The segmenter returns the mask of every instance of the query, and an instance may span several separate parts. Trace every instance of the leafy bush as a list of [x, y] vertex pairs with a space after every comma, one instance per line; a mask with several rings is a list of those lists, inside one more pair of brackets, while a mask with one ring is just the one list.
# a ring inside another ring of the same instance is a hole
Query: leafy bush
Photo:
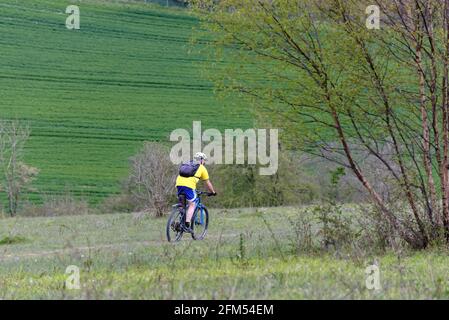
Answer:
[[7, 236], [0, 239], [0, 245], [8, 245], [22, 243], [27, 241], [27, 239], [23, 237], [19, 236]]
[[295, 153], [282, 153], [279, 158], [279, 168], [275, 175], [267, 176], [263, 176], [259, 175], [259, 165], [213, 165], [209, 167], [210, 176], [220, 196], [213, 200], [213, 205], [227, 208], [240, 207], [260, 207], [290, 205], [309, 203], [318, 197], [318, 186], [302, 166], [304, 159]]

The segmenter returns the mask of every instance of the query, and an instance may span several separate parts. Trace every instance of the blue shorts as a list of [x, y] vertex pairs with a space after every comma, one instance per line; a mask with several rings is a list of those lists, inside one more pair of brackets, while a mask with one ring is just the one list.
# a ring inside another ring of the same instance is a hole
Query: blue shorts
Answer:
[[197, 197], [196, 190], [192, 189], [188, 187], [183, 186], [179, 186], [177, 187], [178, 193], [177, 193], [179, 197], [180, 194], [184, 194], [186, 196], [186, 200], [189, 201], [194, 201]]

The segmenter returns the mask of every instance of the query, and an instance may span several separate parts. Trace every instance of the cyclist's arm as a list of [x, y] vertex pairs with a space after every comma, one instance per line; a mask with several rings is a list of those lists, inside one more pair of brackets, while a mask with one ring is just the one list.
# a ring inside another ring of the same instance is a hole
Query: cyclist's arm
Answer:
[[211, 180], [206, 180], [205, 182], [207, 187], [209, 191], [209, 192], [214, 193], [215, 193], [214, 187], [213, 186], [211, 182], [209, 181]]
[[200, 179], [204, 181], [206, 184], [208, 191], [215, 194], [216, 193], [212, 184], [209, 179], [209, 175], [207, 169], [203, 166], [201, 166], [199, 170], [201, 170], [200, 177]]

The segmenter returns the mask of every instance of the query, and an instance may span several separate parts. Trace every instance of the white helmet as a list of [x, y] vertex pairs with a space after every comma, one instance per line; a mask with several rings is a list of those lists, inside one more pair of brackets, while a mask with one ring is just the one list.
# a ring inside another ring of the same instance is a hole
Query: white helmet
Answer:
[[194, 157], [195, 160], [207, 160], [207, 156], [203, 153], [201, 152], [197, 152]]

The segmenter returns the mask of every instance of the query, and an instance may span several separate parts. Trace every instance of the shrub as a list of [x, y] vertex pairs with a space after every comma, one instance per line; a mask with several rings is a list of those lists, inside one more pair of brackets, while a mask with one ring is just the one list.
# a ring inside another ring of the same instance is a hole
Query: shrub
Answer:
[[275, 175], [267, 176], [263, 176], [259, 175], [259, 167], [256, 165], [213, 165], [208, 168], [210, 172], [211, 179], [218, 191], [220, 196], [213, 200], [214, 205], [228, 208], [237, 207], [261, 207], [291, 205], [309, 203], [318, 197], [319, 186], [306, 171], [303, 166], [304, 159], [297, 153], [291, 152], [285, 152], [280, 154], [279, 159], [279, 168]]
[[177, 176], [177, 168], [172, 163], [169, 157], [169, 149], [158, 143], [150, 142], [146, 142], [140, 152], [135, 156], [130, 159], [130, 174], [126, 184], [126, 193], [131, 196], [132, 201], [136, 204], [136, 209], [150, 212], [153, 211], [156, 216], [160, 217], [167, 211], [173, 199], [174, 193], [175, 180]]
[[7, 236], [0, 239], [0, 245], [7, 245], [23, 243], [27, 241], [27, 239], [23, 237], [19, 236]]

